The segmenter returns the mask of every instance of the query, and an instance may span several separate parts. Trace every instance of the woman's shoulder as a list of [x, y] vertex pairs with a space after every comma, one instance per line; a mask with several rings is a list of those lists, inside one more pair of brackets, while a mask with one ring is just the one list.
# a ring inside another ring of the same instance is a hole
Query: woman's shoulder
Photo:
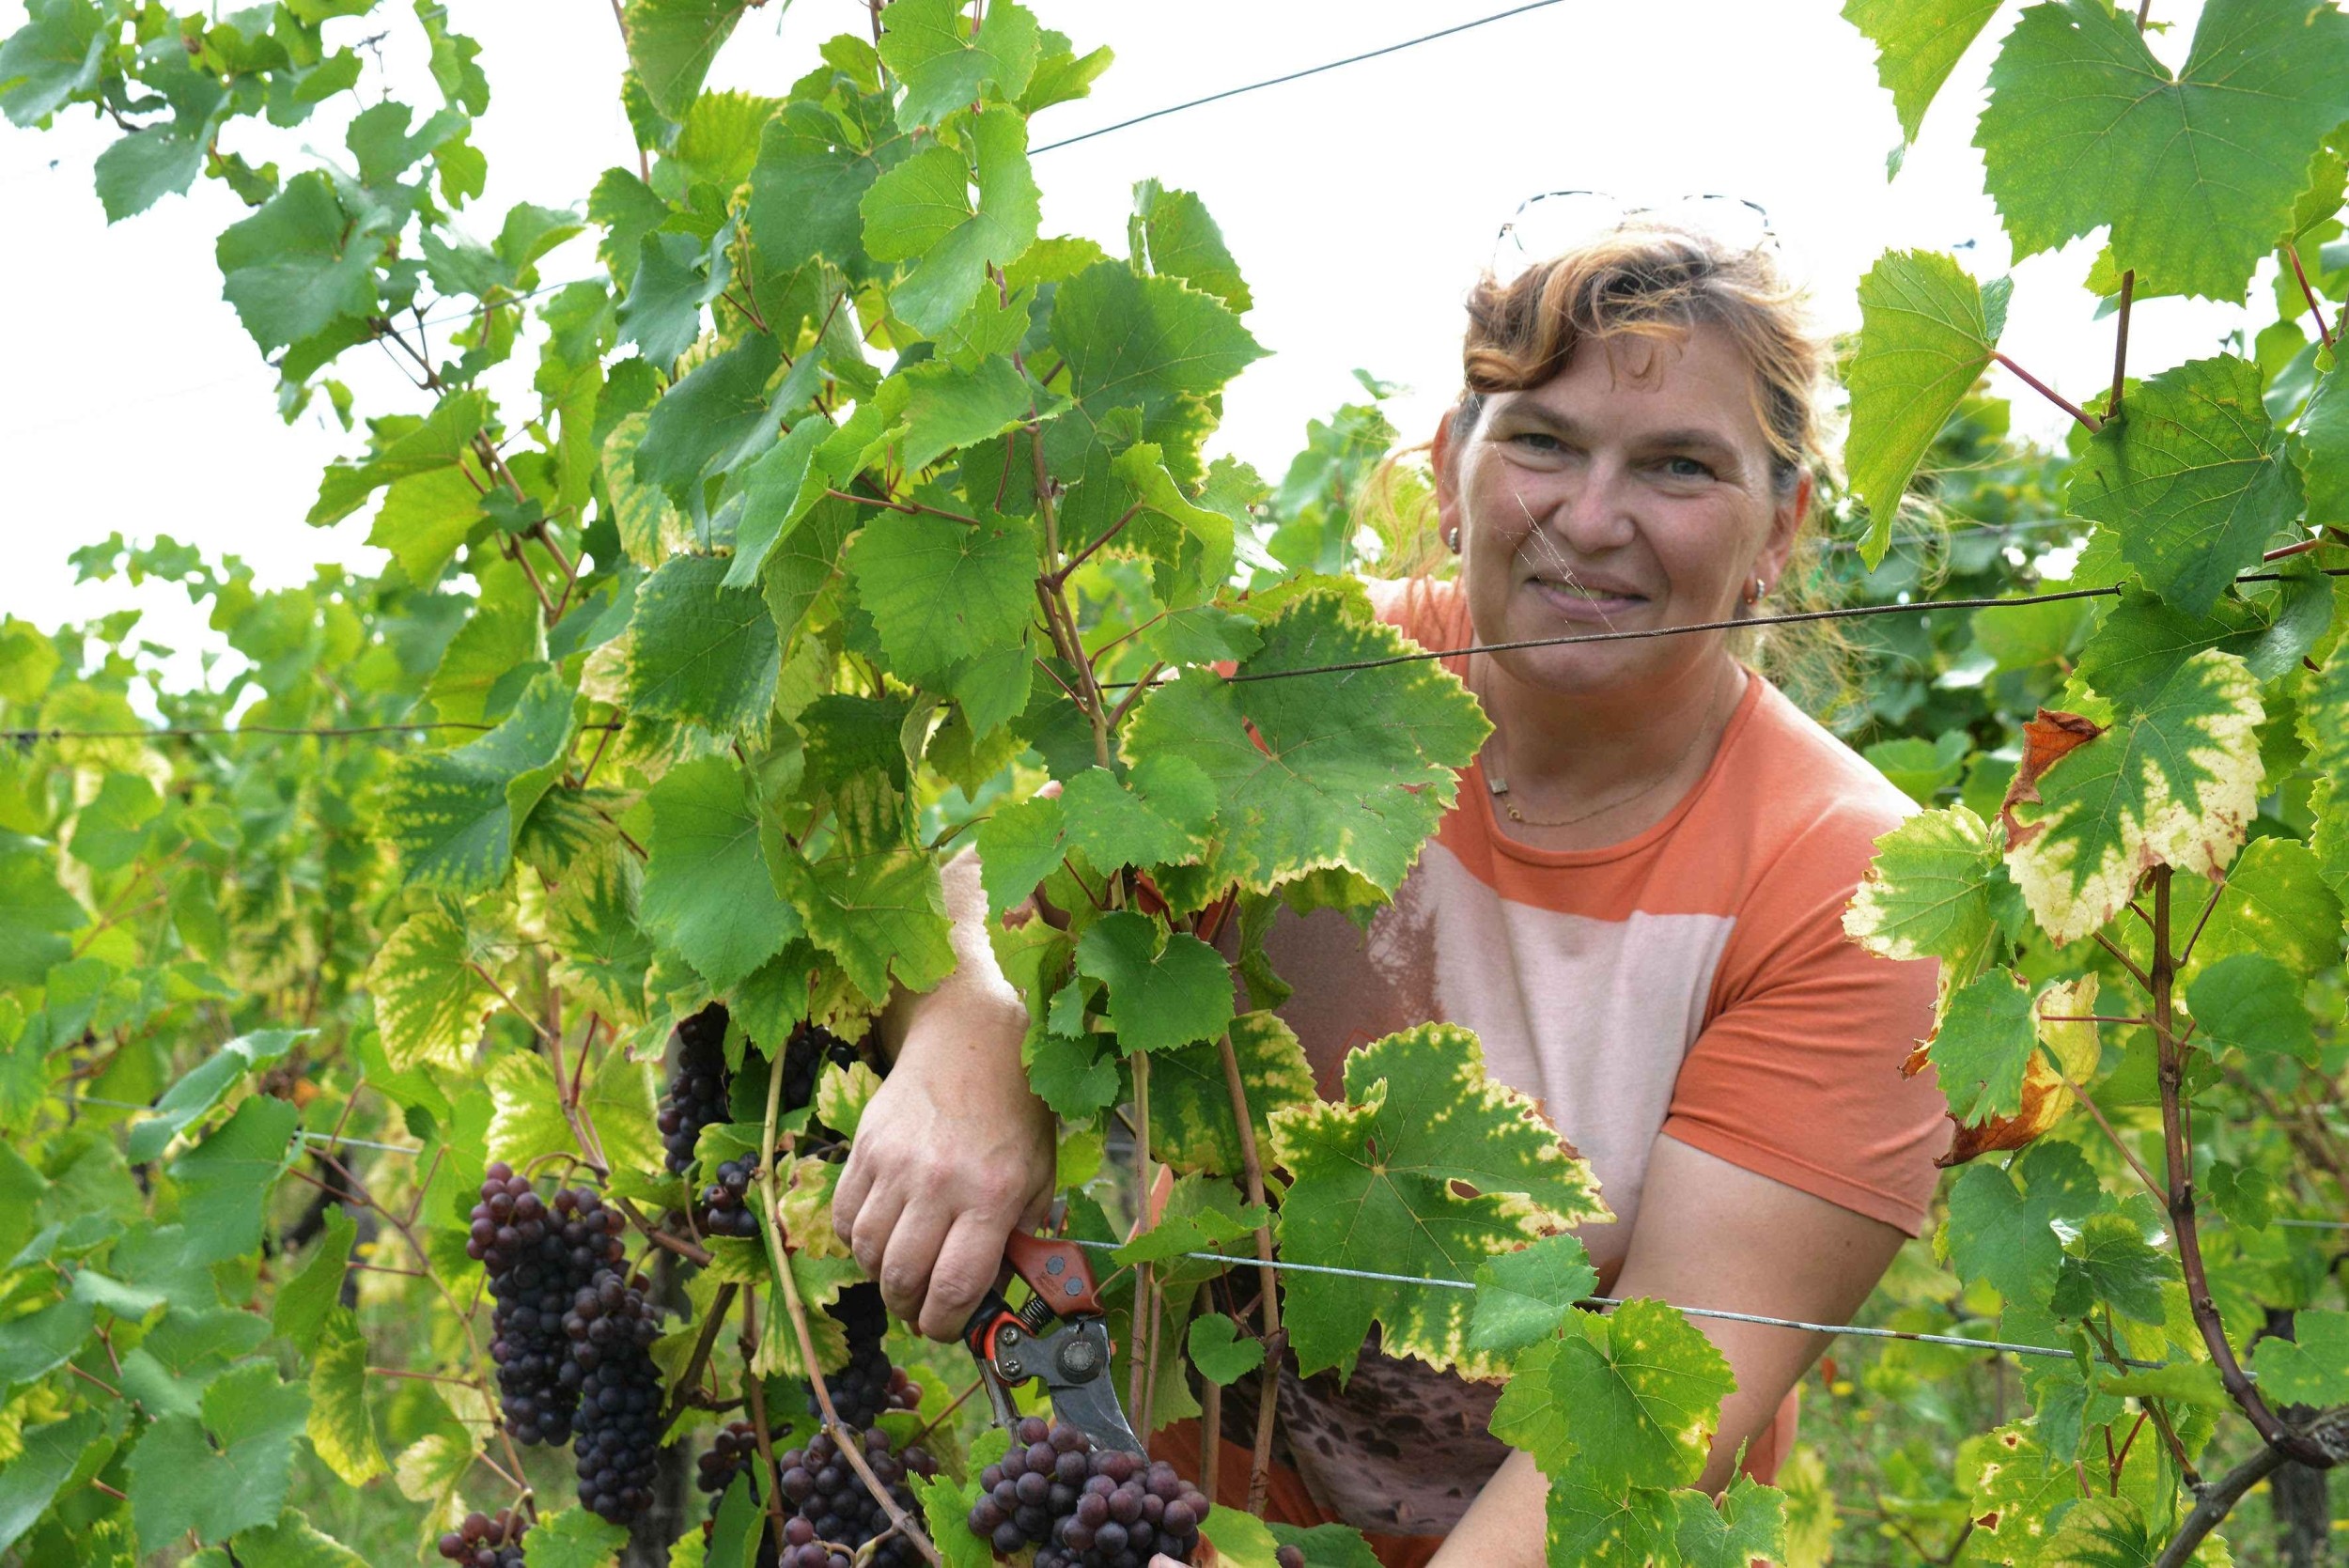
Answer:
[[1380, 620], [1424, 645], [1448, 637], [1462, 614], [1457, 582], [1426, 576], [1401, 578], [1361, 578], [1373, 610]]
[[1833, 865], [1830, 873], [1839, 877], [1862, 873], [1876, 839], [1920, 810], [1918, 806], [1861, 755], [1797, 706], [1763, 675], [1751, 676], [1761, 685], [1753, 713], [1737, 748], [1732, 795], [1764, 818], [1781, 846], [1805, 845], [1804, 860], [1845, 861], [1857, 857], [1856, 865]]

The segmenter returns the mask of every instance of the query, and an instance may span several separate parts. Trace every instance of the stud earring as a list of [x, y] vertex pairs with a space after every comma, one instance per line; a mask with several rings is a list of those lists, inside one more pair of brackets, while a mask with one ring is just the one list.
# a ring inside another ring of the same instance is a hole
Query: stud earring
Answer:
[[1750, 605], [1758, 605], [1762, 598], [1766, 596], [1767, 586], [1758, 573], [1753, 579], [1746, 602]]

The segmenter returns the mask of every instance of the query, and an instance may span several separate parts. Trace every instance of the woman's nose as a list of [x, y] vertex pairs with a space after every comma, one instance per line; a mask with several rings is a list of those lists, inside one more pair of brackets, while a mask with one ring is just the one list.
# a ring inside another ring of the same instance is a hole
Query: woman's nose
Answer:
[[1627, 476], [1620, 466], [1602, 459], [1585, 466], [1580, 472], [1565, 476], [1548, 497], [1548, 508], [1532, 507], [1536, 523], [1549, 531], [1576, 552], [1593, 555], [1626, 544], [1637, 531], [1631, 509]]

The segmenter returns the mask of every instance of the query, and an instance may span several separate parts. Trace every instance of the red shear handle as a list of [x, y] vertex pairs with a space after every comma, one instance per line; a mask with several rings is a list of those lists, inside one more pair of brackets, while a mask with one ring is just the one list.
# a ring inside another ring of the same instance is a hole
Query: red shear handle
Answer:
[[1102, 1314], [1103, 1309], [1097, 1296], [1095, 1280], [1083, 1250], [1072, 1243], [1015, 1232], [1007, 1238], [1004, 1256], [1016, 1272], [1056, 1315]]

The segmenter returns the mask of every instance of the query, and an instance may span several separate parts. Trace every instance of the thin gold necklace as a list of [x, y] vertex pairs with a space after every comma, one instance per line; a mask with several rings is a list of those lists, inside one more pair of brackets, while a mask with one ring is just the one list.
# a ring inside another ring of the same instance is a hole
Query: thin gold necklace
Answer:
[[[1682, 752], [1657, 776], [1592, 809], [1561, 819], [1533, 819], [1523, 815], [1506, 797], [1510, 788], [1504, 775], [1486, 761], [1484, 770], [1489, 792], [1511, 820], [1518, 825], [1541, 828], [1557, 828], [1578, 824], [1607, 813], [1640, 797], [1677, 772], [1711, 726], [1709, 719], [1699, 724]], [[1496, 723], [1487, 746], [1500, 747], [1501, 732]]]

